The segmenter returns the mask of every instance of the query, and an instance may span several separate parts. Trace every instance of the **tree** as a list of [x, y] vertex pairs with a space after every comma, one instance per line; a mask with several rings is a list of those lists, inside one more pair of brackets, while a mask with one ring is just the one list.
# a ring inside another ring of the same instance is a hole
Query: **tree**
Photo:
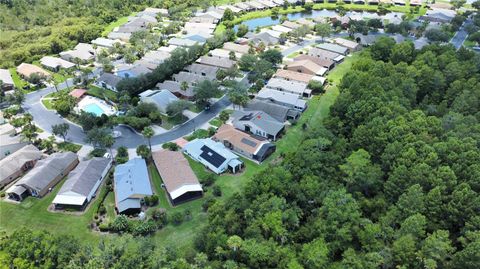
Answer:
[[252, 71], [257, 61], [257, 57], [255, 55], [251, 54], [243, 54], [238, 62], [238, 63], [240, 70], [245, 71]]
[[189, 107], [191, 103], [185, 100], [178, 100], [173, 102], [168, 105], [166, 110], [168, 115], [171, 117], [181, 116], [183, 111]]
[[391, 61], [395, 64], [397, 64], [401, 62], [411, 63], [411, 62], [414, 58], [415, 51], [414, 44], [411, 42], [406, 41], [408, 42], [403, 42], [395, 45], [392, 50], [391, 59]]
[[323, 239], [317, 238], [311, 242], [304, 245], [303, 246], [301, 254], [301, 260], [303, 265], [308, 269], [315, 269], [313, 268], [319, 269], [328, 267], [329, 260], [328, 258], [329, 254], [329, 250], [327, 245]]
[[235, 16], [235, 15], [231, 9], [228, 8], [224, 10], [223, 19], [225, 21], [230, 21], [234, 20]]
[[238, 27], [236, 35], [239, 37], [243, 37], [244, 36], [248, 33], [249, 29], [247, 25], [243, 24], [240, 24]]
[[447, 42], [449, 39], [449, 35], [440, 29], [433, 28], [431, 29], [427, 29], [429, 30], [425, 31], [425, 36], [429, 41], [436, 42]]
[[76, 104], [76, 99], [67, 92], [61, 92], [55, 100], [53, 104], [53, 108], [62, 116], [66, 116], [71, 113]]
[[87, 132], [87, 134], [85, 140], [85, 142], [90, 144], [95, 148], [105, 148], [105, 144], [104, 142], [106, 137], [110, 136], [110, 132], [108, 129], [104, 128], [94, 128]]
[[66, 141], [66, 137], [70, 128], [70, 125], [67, 123], [62, 123], [60, 124], [52, 125], [52, 133], [57, 136], [61, 136], [63, 139], [65, 143]]
[[454, 9], [460, 9], [466, 2], [466, 0], [451, 0], [451, 4], [456, 8]]
[[303, 6], [306, 11], [312, 11], [313, 7], [313, 3], [311, 2], [305, 2], [305, 4]]
[[324, 92], [324, 88], [322, 83], [319, 81], [315, 80], [311, 80], [308, 84], [308, 88], [312, 90], [314, 92], [318, 93], [322, 93]]
[[114, 159], [113, 158], [113, 155], [112, 148], [115, 143], [115, 139], [114, 138], [111, 134], [106, 134], [101, 141], [101, 146], [105, 148], [108, 148], [110, 152], [110, 158]]
[[325, 37], [329, 37], [331, 35], [332, 29], [330, 25], [331, 24], [325, 23], [319, 23], [314, 26], [314, 31], [315, 29], [316, 34], [322, 37], [322, 41], [323, 41]]
[[142, 132], [142, 134], [146, 139], [147, 137], [149, 148], [149, 150], [152, 151], [151, 142], [151, 138], [154, 134], [154, 130], [150, 127], [145, 127]]
[[235, 252], [240, 249], [241, 246], [243, 241], [242, 238], [236, 235], [232, 235], [234, 236], [230, 236], [227, 240], [227, 246]]
[[149, 160], [151, 156], [151, 152], [148, 146], [146, 145], [139, 145], [136, 150], [137, 155], [142, 157], [143, 159], [148, 160]]
[[215, 81], [208, 80], [204, 80], [200, 82], [194, 87], [194, 91], [195, 95], [194, 98], [197, 103], [204, 106], [208, 105], [208, 103], [209, 99], [219, 95], [220, 91], [218, 83]]
[[52, 152], [53, 148], [53, 147], [55, 140], [54, 136], [50, 136], [46, 139], [43, 139], [41, 142], [41, 147], [47, 151], [48, 153]]
[[223, 110], [219, 115], [219, 119], [224, 123], [229, 120], [230, 116], [230, 115], [227, 111]]
[[275, 49], [269, 49], [260, 54], [260, 58], [269, 62], [275, 65], [281, 63], [283, 58], [283, 56], [281, 52]]
[[248, 89], [243, 83], [235, 81], [232, 84], [229, 88], [227, 92], [227, 95], [229, 99], [234, 105], [243, 106], [247, 104], [250, 99], [248, 95]]
[[395, 42], [392, 38], [383, 36], [379, 38], [378, 38], [374, 44], [370, 47], [370, 50], [372, 54], [372, 58], [376, 60], [378, 60], [387, 61], [390, 57], [392, 50], [396, 43]]

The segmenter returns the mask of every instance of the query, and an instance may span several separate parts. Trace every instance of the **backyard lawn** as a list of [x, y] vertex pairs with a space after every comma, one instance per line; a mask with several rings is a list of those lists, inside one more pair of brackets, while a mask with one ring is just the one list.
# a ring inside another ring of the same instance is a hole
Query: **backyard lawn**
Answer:
[[213, 119], [208, 123], [211, 125], [216, 127], [220, 127], [223, 123], [219, 118], [215, 118]]
[[15, 67], [7, 69], [9, 70], [12, 77], [12, 79], [16, 88], [19, 89], [23, 89], [24, 85], [25, 86], [29, 84], [21, 78], [16, 71], [16, 69]]
[[127, 21], [128, 23], [128, 18], [131, 16], [135, 16], [136, 12], [134, 12], [129, 15], [129, 16], [122, 17], [113, 22], [106, 26], [103, 32], [102, 31], [102, 36], [107, 36], [113, 29], [126, 23]]
[[117, 93], [111, 90], [105, 89], [98, 87], [91, 85], [93, 86], [89, 86], [87, 93], [88, 94], [92, 96], [97, 97], [101, 99], [103, 99], [107, 98], [107, 99], [112, 101], [115, 102], [117, 101]]

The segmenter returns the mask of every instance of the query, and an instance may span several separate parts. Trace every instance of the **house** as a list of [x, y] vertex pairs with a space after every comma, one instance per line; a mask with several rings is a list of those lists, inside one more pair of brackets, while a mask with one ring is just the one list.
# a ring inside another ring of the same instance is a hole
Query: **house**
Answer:
[[146, 66], [142, 65], [127, 65], [129, 66], [124, 66], [115, 72], [116, 76], [120, 77], [121, 78], [134, 78], [139, 76], [145, 74], [152, 72], [153, 71]]
[[342, 62], [345, 56], [342, 55], [337, 53], [325, 50], [318, 48], [311, 48], [308, 52], [307, 54], [313, 56], [323, 59], [328, 59], [332, 60], [336, 63], [338, 63]]
[[40, 59], [40, 63], [43, 67], [52, 71], [57, 72], [61, 69], [71, 69], [75, 67], [75, 64], [71, 62], [64, 60], [60, 58], [48, 56], [45, 56]]
[[264, 100], [270, 102], [287, 107], [298, 110], [298, 111], [303, 112], [307, 107], [306, 101], [301, 99], [300, 99], [298, 95], [266, 88], [264, 88], [258, 92], [256, 98], [260, 100]]
[[206, 42], [210, 35], [203, 33], [196, 33], [198, 34], [193, 34], [184, 36], [183, 38], [191, 40], [199, 43], [202, 44]]
[[368, 4], [371, 5], [378, 5], [379, 4], [379, 0], [367, 0]]
[[275, 32], [276, 31], [264, 31], [266, 32], [261, 32], [257, 34], [252, 34], [252, 37], [249, 38], [249, 42], [251, 42], [256, 45], [260, 44], [261, 43], [265, 44], [266, 46], [270, 45], [274, 45], [278, 43], [279, 43], [280, 38], [279, 33], [280, 32], [276, 32], [279, 35], [275, 34]]
[[7, 135], [12, 136], [17, 134], [15, 127], [8, 123], [3, 122], [5, 123], [1, 124], [0, 125], [0, 135]]
[[100, 87], [114, 91], [117, 91], [116, 87], [118, 83], [122, 80], [122, 78], [113, 74], [109, 73], [104, 73], [96, 80], [96, 84]]
[[243, 55], [239, 53], [238, 53], [223, 49], [217, 48], [218, 49], [211, 50], [208, 54], [213, 57], [217, 57], [222, 59], [227, 58], [225, 59], [230, 59], [232, 53], [235, 58], [232, 60], [238, 59]]
[[239, 2], [234, 5], [235, 6], [243, 11], [250, 11], [254, 9], [249, 5], [246, 4], [242, 2]]
[[219, 68], [215, 66], [211, 66], [195, 63], [193, 63], [185, 68], [185, 70], [191, 73], [205, 77], [207, 79], [211, 80], [215, 80], [217, 76], [217, 73], [220, 68]]
[[127, 33], [132, 33], [145, 30], [148, 30], [148, 26], [151, 24], [157, 23], [157, 21], [154, 16], [145, 15], [145, 14], [140, 17], [135, 17], [126, 23], [118, 27], [118, 29], [114, 32]]
[[203, 189], [196, 176], [182, 152], [165, 150], [161, 150], [152, 152], [152, 157], [162, 180], [164, 186], [168, 195], [167, 196], [171, 204], [175, 206], [185, 202], [200, 198], [203, 196]]
[[9, 150], [7, 146], [2, 145], [1, 149], [2, 153], [2, 158], [0, 161], [0, 188], [2, 188], [10, 183], [30, 169], [33, 168], [37, 161], [42, 158], [42, 152], [32, 145], [27, 144], [22, 147], [18, 149], [13, 148], [11, 152], [7, 152]]
[[397, 5], [401, 6], [405, 6], [406, 4], [405, 0], [393, 0], [394, 4]]
[[252, 9], [250, 10], [262, 10], [267, 8], [267, 7], [256, 1], [248, 1], [250, 2], [245, 2], [245, 4], [249, 5]]
[[261, 162], [271, 155], [276, 150], [276, 146], [268, 141], [259, 137], [251, 135], [236, 129], [232, 125], [224, 124], [218, 128], [216, 134], [212, 138], [212, 140], [223, 143], [224, 146], [232, 151], [252, 160], [256, 161]]
[[195, 139], [186, 144], [183, 148], [182, 151], [193, 159], [201, 163], [211, 170], [216, 174], [220, 174], [227, 171], [227, 170], [233, 173], [239, 172], [243, 167], [243, 163], [238, 156], [234, 154], [223, 145], [222, 143], [216, 142], [208, 138], [204, 139]]
[[272, 8], [278, 6], [277, 4], [272, 1], [266, 0], [257, 0], [257, 2], [269, 8]]
[[310, 27], [314, 27], [315, 25], [315, 23], [313, 21], [305, 19], [306, 18], [301, 18], [297, 20], [296, 19], [295, 23], [308, 26]]
[[74, 59], [78, 59], [82, 64], [87, 63], [95, 59], [95, 51], [92, 45], [91, 44], [83, 43], [78, 43], [74, 49], [61, 52], [59, 54], [61, 58], [67, 61], [73, 61]]
[[89, 160], [80, 162], [75, 169], [70, 172], [67, 179], [60, 189], [52, 202], [56, 209], [70, 208], [83, 210], [94, 197], [99, 187], [106, 176], [112, 165], [112, 159], [108, 158], [100, 158], [96, 157]]
[[133, 33], [125, 32], [111, 32], [107, 35], [108, 39], [116, 40], [120, 40], [124, 42], [129, 42], [130, 38], [132, 34]]
[[295, 81], [302, 82], [308, 84], [314, 77], [314, 75], [309, 74], [301, 73], [294, 71], [282, 69], [278, 69], [276, 73], [275, 72], [274, 77], [281, 78], [282, 78], [289, 81]]
[[[280, 33], [288, 33], [292, 31], [293, 29], [280, 25], [274, 25], [270, 28], [274, 31], [276, 31]], [[280, 37], [279, 34], [278, 37]]]
[[199, 42], [188, 39], [180, 38], [171, 38], [168, 42], [169, 45], [172, 45], [182, 47], [191, 47], [197, 44], [199, 44]]
[[255, 99], [248, 103], [244, 109], [244, 111], [262, 111], [266, 113], [275, 119], [280, 122], [284, 122], [288, 120], [296, 120], [300, 116], [300, 112], [296, 110], [284, 106], [278, 105], [273, 103]]
[[108, 48], [112, 48], [116, 44], [123, 45], [121, 46], [125, 45], [125, 42], [116, 39], [116, 40], [109, 39], [101, 37], [91, 41], [91, 44], [95, 45], [99, 47]]
[[52, 190], [52, 188], [62, 180], [79, 162], [76, 154], [72, 152], [65, 152], [63, 153], [55, 153], [44, 159], [38, 161], [33, 169], [26, 175], [19, 180], [13, 185], [6, 192], [10, 199], [18, 201], [21, 201], [28, 196], [38, 197], [42, 197]]
[[142, 60], [153, 63], [157, 65], [161, 64], [162, 63], [166, 60], [170, 58], [170, 53], [168, 52], [157, 50], [155, 51], [150, 51], [146, 53], [145, 54], [142, 58]]
[[293, 30], [294, 29], [296, 29], [302, 27], [302, 25], [295, 22], [290, 21], [286, 20], [288, 21], [285, 21], [281, 24], [282, 26]]
[[198, 61], [195, 62], [202, 64], [216, 67], [225, 69], [229, 69], [235, 66], [236, 62], [229, 59], [221, 59], [217, 57], [207, 56], [203, 56], [196, 60]]
[[320, 66], [328, 69], [329, 70], [333, 69], [334, 65], [335, 67], [335, 63], [333, 60], [322, 58], [317, 57], [309, 55], [303, 54], [298, 56], [293, 59], [295, 61], [300, 61], [307, 60], [311, 61]]
[[25, 140], [24, 142], [21, 136], [13, 136], [6, 134], [3, 135], [0, 135], [0, 160], [4, 159], [4, 158], [13, 153], [19, 150], [25, 146], [29, 144]]
[[75, 89], [69, 92], [69, 96], [70, 95], [76, 98], [77, 99], [79, 99], [83, 97], [87, 92], [87, 90], [86, 89], [82, 89], [76, 88], [78, 89]]
[[354, 52], [359, 50], [361, 49], [361, 45], [359, 43], [349, 40], [342, 38], [334, 38], [333, 41], [339, 45], [340, 45], [349, 49], [350, 52]]
[[36, 74], [43, 78], [48, 78], [52, 75], [45, 70], [35, 65], [26, 63], [21, 63], [16, 69], [17, 73], [23, 78], [27, 80], [29, 80], [32, 75]]
[[168, 16], [168, 10], [166, 9], [157, 8], [147, 7], [144, 11], [137, 13], [137, 16], [146, 15], [152, 16], [154, 17], [158, 15], [164, 16]]
[[224, 43], [223, 49], [236, 52], [242, 54], [248, 54], [250, 47], [246, 45], [242, 45], [231, 42], [228, 42]]
[[257, 136], [263, 137], [275, 141], [280, 135], [284, 129], [284, 124], [278, 121], [266, 113], [262, 111], [235, 111], [233, 115], [234, 119], [232, 123], [235, 128]]
[[356, 4], [364, 5], [365, 3], [365, 1], [363, 0], [353, 0], [353, 3]]
[[224, 10], [229, 9], [234, 13], [238, 13], [242, 12], [242, 9], [239, 8], [231, 5], [225, 5], [223, 6], [217, 6], [219, 7], [217, 8], [226, 11]]
[[0, 69], [0, 90], [7, 91], [13, 90], [14, 88], [14, 83], [9, 70], [7, 69]]
[[212, 35], [215, 29], [216, 25], [217, 24], [207, 23], [194, 23], [186, 22], [182, 31], [182, 32], [188, 34], [186, 35], [201, 34], [208, 37]]
[[197, 18], [208, 19], [213, 21], [210, 23], [218, 23], [223, 17], [224, 10], [210, 10], [204, 13], [197, 13], [195, 17]]
[[321, 49], [339, 54], [344, 56], [348, 54], [349, 53], [349, 49], [345, 47], [338, 45], [330, 43], [323, 43], [316, 46], [320, 49]]
[[140, 94], [141, 101], [145, 103], [151, 103], [155, 104], [155, 105], [161, 113], [166, 114], [167, 112], [168, 105], [174, 102], [179, 100], [174, 94], [169, 91], [165, 89], [161, 90], [148, 90]]
[[156, 88], [161, 89], [165, 89], [169, 91], [179, 98], [189, 99], [193, 98], [195, 94], [194, 91], [193, 87], [189, 84], [186, 90], [183, 89], [181, 84], [177, 82], [169, 80], [166, 80], [165, 82], [159, 83], [156, 84]]
[[311, 90], [307, 88], [307, 84], [302, 82], [294, 81], [289, 81], [284, 79], [278, 78], [271, 78], [265, 86], [265, 87], [276, 90], [295, 94], [301, 97], [305, 97], [307, 98], [311, 96]]
[[444, 23], [448, 23], [455, 17], [456, 13], [454, 10], [438, 9], [435, 9], [431, 10], [427, 10], [426, 14], [425, 15], [420, 17], [419, 20], [422, 21], [426, 21]]
[[172, 80], [181, 84], [184, 82], [185, 82], [189, 85], [194, 85], [201, 81], [205, 80], [206, 78], [203, 76], [192, 73], [182, 71], [172, 76]]
[[187, 22], [194, 23], [204, 23], [215, 24], [218, 20], [214, 18], [207, 16], [199, 16], [201, 17], [195, 16], [197, 17], [193, 17]]
[[307, 74], [313, 75], [322, 76], [328, 71], [328, 69], [319, 65], [318, 66], [315, 62], [308, 60], [297, 60], [299, 61], [294, 61], [288, 64], [286, 68], [291, 71]]
[[422, 4], [422, 0], [410, 0], [410, 6], [421, 6]]
[[129, 215], [139, 213], [141, 210], [141, 203], [144, 197], [153, 195], [148, 172], [145, 160], [140, 158], [134, 158], [123, 164], [116, 166], [114, 176], [114, 186], [116, 210], [118, 214], [127, 214]]

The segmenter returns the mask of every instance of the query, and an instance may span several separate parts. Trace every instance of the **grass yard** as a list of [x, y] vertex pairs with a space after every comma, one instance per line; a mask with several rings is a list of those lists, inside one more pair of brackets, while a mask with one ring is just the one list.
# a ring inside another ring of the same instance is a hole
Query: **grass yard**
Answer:
[[110, 100], [114, 102], [117, 102], [117, 93], [111, 90], [105, 89], [98, 87], [91, 85], [93, 86], [89, 86], [87, 93], [88, 94], [92, 96], [97, 97], [101, 99], [106, 99]]
[[209, 122], [209, 124], [218, 128], [219, 127], [224, 123], [218, 118], [215, 118], [213, 119]]
[[45, 98], [41, 99], [42, 104], [48, 109], [51, 110], [55, 109], [53, 107], [53, 99], [46, 99]]
[[16, 69], [15, 67], [7, 69], [9, 70], [12, 77], [12, 79], [16, 88], [19, 89], [23, 89], [23, 87], [28, 85], [28, 83], [22, 79], [18, 73], [17, 74]]
[[82, 147], [83, 146], [78, 144], [67, 142], [62, 142], [57, 144], [58, 150], [62, 152], [66, 152], [69, 151], [77, 153]]
[[129, 16], [122, 17], [111, 23], [105, 27], [103, 33], [102, 31], [102, 36], [107, 36], [113, 29], [126, 23], [127, 21], [128, 23], [128, 18], [131, 16], [135, 16], [136, 12], [134, 12], [129, 15]]

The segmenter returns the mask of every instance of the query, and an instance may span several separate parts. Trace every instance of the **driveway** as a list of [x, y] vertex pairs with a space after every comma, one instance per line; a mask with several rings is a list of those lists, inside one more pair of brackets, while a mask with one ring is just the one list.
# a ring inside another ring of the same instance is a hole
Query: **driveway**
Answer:
[[471, 24], [472, 24], [472, 20], [470, 18], [466, 18], [468, 19], [466, 20], [455, 34], [453, 38], [450, 40], [450, 44], [451, 42], [457, 50], [461, 47], [468, 36], [468, 34], [465, 30], [465, 26]]

